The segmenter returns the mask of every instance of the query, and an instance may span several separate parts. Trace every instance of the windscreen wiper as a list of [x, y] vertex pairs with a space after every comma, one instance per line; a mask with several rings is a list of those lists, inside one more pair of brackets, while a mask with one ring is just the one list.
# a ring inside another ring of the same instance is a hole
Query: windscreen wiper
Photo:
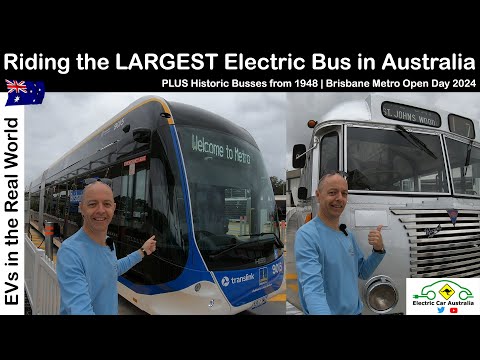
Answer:
[[238, 235], [241, 236], [249, 236], [251, 237], [256, 236], [273, 235], [275, 239], [276, 244], [281, 248], [284, 248], [284, 246], [283, 242], [279, 239], [275, 233], [269, 232], [267, 233], [250, 234], [242, 235]]
[[[209, 256], [210, 259], [213, 260], [238, 247], [252, 245], [252, 244], [266, 242], [264, 243], [271, 242], [272, 238], [263, 239], [259, 238], [255, 240], [247, 242], [240, 242], [216, 253]], [[251, 236], [249, 237], [256, 236], [273, 235], [274, 237], [274, 241], [279, 247], [283, 248], [284, 246], [280, 239], [279, 240], [275, 233], [258, 233], [260, 234], [256, 234], [242, 235], [240, 236]]]
[[471, 153], [472, 149], [473, 141], [472, 139], [469, 144], [467, 149], [467, 153], [464, 166], [464, 172], [463, 176], [465, 176], [467, 175], [468, 167], [470, 164]]
[[396, 125], [396, 127], [399, 131], [398, 133], [402, 136], [408, 141], [415, 146], [426, 153], [430, 156], [435, 159], [437, 159], [437, 157], [418, 137], [411, 133], [407, 131], [404, 127], [400, 125]]

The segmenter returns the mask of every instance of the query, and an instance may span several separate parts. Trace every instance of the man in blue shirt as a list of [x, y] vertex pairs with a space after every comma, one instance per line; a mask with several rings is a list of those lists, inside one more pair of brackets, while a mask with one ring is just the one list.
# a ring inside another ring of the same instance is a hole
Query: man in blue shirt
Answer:
[[305, 314], [357, 315], [362, 313], [363, 304], [360, 298], [358, 288], [358, 278], [368, 279], [383, 259], [385, 253], [381, 231], [383, 225], [379, 225], [376, 230], [369, 231], [368, 242], [373, 246], [373, 251], [366, 260], [356, 241], [354, 235], [344, 228], [340, 231], [339, 219], [347, 203], [348, 185], [342, 173], [336, 172], [327, 174], [321, 178], [316, 191], [316, 195], [319, 205], [318, 215], [297, 230], [294, 247], [300, 299]]
[[83, 220], [82, 228], [63, 242], [57, 254], [57, 276], [61, 294], [60, 314], [65, 315], [83, 314], [88, 315], [100, 314], [105, 315], [118, 315], [118, 299], [117, 278], [142, 260], [145, 255], [149, 255], [156, 250], [155, 235], [148, 239], [140, 249], [117, 261], [114, 245], [107, 245], [107, 231], [116, 207], [111, 188], [106, 184], [100, 181], [95, 181], [84, 188], [81, 201], [79, 205]]

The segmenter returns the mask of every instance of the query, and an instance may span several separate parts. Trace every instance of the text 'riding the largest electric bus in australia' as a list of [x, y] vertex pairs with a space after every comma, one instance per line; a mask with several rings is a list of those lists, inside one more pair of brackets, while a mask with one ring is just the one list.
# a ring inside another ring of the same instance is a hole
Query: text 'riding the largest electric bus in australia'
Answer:
[[[370, 279], [359, 281], [359, 290], [363, 297], [365, 314], [406, 314], [406, 278], [467, 278], [480, 276], [480, 149], [478, 121], [424, 104], [412, 104], [372, 94], [365, 101], [343, 102], [316, 121], [308, 121], [313, 130], [309, 148], [302, 144], [295, 145], [293, 151], [293, 167], [301, 169], [297, 203], [287, 224], [287, 257], [293, 254], [295, 230], [318, 212], [318, 205], [315, 200], [315, 190], [322, 174], [332, 170], [346, 171], [349, 190], [348, 201], [340, 221], [356, 234], [357, 240], [365, 255], [372, 251], [366, 240], [370, 230], [381, 224], [387, 255]], [[287, 300], [299, 308], [298, 293], [295, 286], [287, 286]], [[296, 272], [294, 257], [287, 261], [287, 279], [295, 279]]]
[[136, 249], [152, 235], [156, 236], [157, 250], [119, 278], [119, 293], [136, 306], [151, 314], [232, 314], [260, 306], [280, 291], [284, 273], [283, 245], [279, 238], [273, 190], [259, 149], [254, 139], [245, 129], [215, 114], [189, 105], [166, 101], [160, 97], [148, 96], [139, 99], [117, 115], [47, 169], [30, 187], [31, 219], [41, 231], [45, 220], [57, 223], [55, 236], [61, 241], [76, 232], [82, 225], [78, 204], [87, 178], [110, 178], [117, 208], [107, 234], [115, 242], [118, 259]]

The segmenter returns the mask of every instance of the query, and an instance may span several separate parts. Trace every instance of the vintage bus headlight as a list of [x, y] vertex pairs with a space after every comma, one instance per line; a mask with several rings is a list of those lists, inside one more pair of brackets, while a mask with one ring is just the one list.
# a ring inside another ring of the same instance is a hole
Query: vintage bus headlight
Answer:
[[364, 299], [366, 304], [371, 311], [381, 314], [389, 312], [394, 308], [398, 301], [398, 292], [392, 280], [388, 276], [380, 275], [371, 278], [364, 286]]

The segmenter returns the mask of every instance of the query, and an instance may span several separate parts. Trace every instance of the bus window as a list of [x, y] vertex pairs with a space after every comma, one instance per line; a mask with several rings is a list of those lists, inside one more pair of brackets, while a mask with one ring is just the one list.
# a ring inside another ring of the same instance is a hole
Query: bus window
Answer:
[[231, 220], [233, 225], [236, 222], [244, 221], [247, 211], [247, 201], [250, 197], [250, 189], [242, 189], [228, 188], [224, 189], [225, 195], [224, 194], [225, 205], [224, 203], [225, 210], [224, 233], [227, 234], [227, 233], [231, 234], [240, 233], [240, 230], [233, 226], [231, 228], [229, 225]]
[[322, 137], [320, 144], [320, 170], [319, 179], [327, 172], [333, 170], [338, 170], [339, 158], [338, 151], [339, 153], [339, 147], [338, 132], [330, 132]]
[[[128, 158], [110, 168], [114, 198], [117, 205], [114, 218], [108, 232], [117, 238], [117, 256], [122, 257], [141, 246], [146, 239], [152, 235], [156, 235], [157, 247], [155, 254], [145, 259], [122, 276], [136, 284], [144, 284], [163, 283], [173, 280], [180, 275], [187, 259], [188, 253], [188, 231], [185, 218], [185, 210], [180, 181], [171, 166], [169, 157], [175, 156], [174, 151], [167, 155], [164, 149], [165, 145], [161, 139], [158, 132], [153, 132], [152, 137], [152, 149], [151, 154]], [[168, 141], [171, 137], [167, 131], [168, 136], [162, 139]]]
[[453, 114], [448, 114], [448, 120], [449, 130], [454, 133], [467, 137], [471, 139], [475, 139], [475, 128], [472, 120], [470, 119]]
[[126, 219], [133, 222], [131, 225], [135, 226], [135, 224], [140, 223], [145, 215], [146, 195], [146, 181], [148, 174], [147, 164], [148, 165], [146, 155], [138, 158], [132, 159], [123, 163], [122, 174], [122, 185], [121, 196], [124, 200], [122, 206]]
[[406, 135], [401, 131], [360, 128], [353, 127], [348, 129], [347, 150], [347, 163], [349, 186], [350, 190], [390, 191], [405, 192], [423, 192], [444, 193], [448, 192], [442, 150], [439, 136], [418, 133]]
[[451, 166], [452, 177], [454, 189], [454, 193], [461, 194], [476, 195], [480, 195], [480, 149], [470, 144], [468, 144], [448, 138], [446, 139], [447, 149]]
[[133, 200], [132, 193], [133, 195], [133, 186], [134, 182], [126, 172], [125, 174], [125, 169], [123, 169], [122, 174], [122, 180], [121, 182], [122, 186], [121, 195], [120, 210], [123, 212], [125, 221], [126, 223], [130, 221], [131, 217]]
[[68, 191], [66, 183], [62, 183], [58, 185], [58, 191], [59, 189], [58, 196], [58, 209], [57, 216], [58, 218], [63, 220], [68, 209], [67, 206], [67, 191]]
[[79, 205], [81, 198], [83, 192], [82, 187], [78, 186], [78, 179], [74, 179], [69, 185], [69, 207], [68, 212], [69, 212], [68, 216], [69, 224], [68, 228], [66, 232], [64, 231], [65, 238], [74, 234], [83, 224], [83, 220], [80, 211]]
[[[198, 246], [210, 270], [231, 269], [239, 269], [255, 265], [256, 259], [260, 258], [267, 263], [273, 260], [276, 253], [272, 250], [274, 235], [278, 230], [273, 222], [277, 221], [275, 210], [275, 201], [270, 179], [265, 170], [259, 149], [244, 140], [215, 131], [199, 128], [179, 127], [177, 129], [179, 135], [186, 166], [195, 234]], [[265, 244], [263, 249], [251, 252], [239, 245], [250, 243]], [[224, 255], [216, 257], [224, 251]], [[229, 248], [236, 249], [229, 252]]]
[[38, 191], [36, 192], [31, 194], [30, 205], [30, 209], [36, 212], [40, 211], [39, 210], [39, 206], [40, 200], [39, 202], [40, 195], [40, 191]]
[[55, 215], [57, 207], [57, 203], [56, 186], [49, 186], [51, 187], [47, 188], [44, 194], [44, 212], [46, 215], [53, 216]]
[[31, 208], [30, 216], [33, 223], [38, 226], [39, 215], [40, 197], [40, 191], [37, 191], [31, 194], [30, 203], [30, 210]]
[[133, 217], [137, 219], [143, 219], [146, 215], [145, 211], [146, 203], [146, 183], [148, 176], [148, 169], [142, 169], [137, 172], [136, 176], [135, 187], [135, 199], [133, 209]]
[[140, 163], [135, 164], [134, 170], [130, 170], [130, 165], [124, 165], [123, 170], [121, 190], [122, 205], [122, 209], [127, 220], [138, 222], [145, 216], [146, 195], [146, 180], [148, 175], [147, 162], [145, 160]]
[[156, 236], [157, 244], [157, 248], [161, 255], [165, 255], [172, 259], [174, 263], [183, 265], [186, 259], [188, 252], [188, 234], [187, 223], [185, 217], [185, 209], [181, 186], [176, 180], [169, 162], [167, 158], [163, 157], [152, 157], [151, 162], [151, 174], [150, 172], [151, 183], [149, 187], [149, 199], [151, 203], [151, 222], [153, 225]]
[[53, 214], [54, 212], [54, 200], [53, 193], [54, 187], [52, 186], [48, 186], [50, 187], [46, 187], [45, 191], [44, 196], [43, 210], [44, 214]]
[[[194, 214], [194, 222], [196, 226], [196, 233], [203, 238], [205, 237], [201, 235], [226, 234], [233, 234], [238, 235], [242, 232], [246, 232], [246, 226], [233, 226], [241, 222], [245, 223], [247, 216], [251, 199], [250, 189], [227, 188], [219, 186], [197, 183], [191, 187], [191, 191], [194, 195], [195, 201], [192, 205], [192, 209]], [[209, 250], [216, 250], [215, 244], [206, 242], [204, 246], [213, 247]], [[232, 224], [230, 227], [230, 220]]]

